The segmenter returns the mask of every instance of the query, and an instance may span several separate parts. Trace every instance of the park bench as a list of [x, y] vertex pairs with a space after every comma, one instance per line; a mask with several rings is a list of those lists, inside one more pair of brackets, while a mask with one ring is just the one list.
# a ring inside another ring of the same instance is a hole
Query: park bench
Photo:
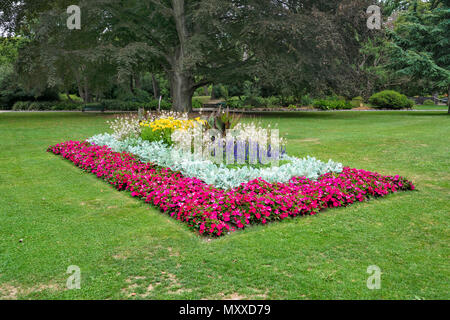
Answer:
[[203, 107], [205, 108], [222, 108], [222, 109], [226, 108], [227, 104], [226, 102], [219, 102], [217, 103], [204, 104]]
[[105, 106], [102, 104], [94, 104], [90, 105], [84, 105], [82, 109], [82, 112], [91, 111], [99, 111], [104, 112], [105, 110]]

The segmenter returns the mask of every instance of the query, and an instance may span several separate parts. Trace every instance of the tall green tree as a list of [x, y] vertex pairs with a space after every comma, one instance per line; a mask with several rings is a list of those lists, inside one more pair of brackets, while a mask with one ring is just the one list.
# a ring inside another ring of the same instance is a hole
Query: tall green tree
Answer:
[[[426, 2], [415, 0], [409, 2], [408, 9], [401, 12], [393, 30], [388, 33], [390, 41], [390, 60], [387, 68], [395, 71], [396, 75], [403, 77], [414, 83], [418, 83], [422, 85], [424, 90], [437, 91], [445, 90], [450, 97], [450, 12], [449, 1], [430, 1]], [[449, 114], [450, 112], [450, 101], [449, 103]]]
[[[114, 75], [119, 79], [128, 79], [143, 70], [155, 73], [164, 72], [170, 81], [171, 93], [174, 109], [180, 111], [191, 110], [192, 95], [196, 89], [207, 84], [257, 77], [266, 85], [270, 85], [280, 91], [286, 88], [290, 92], [308, 91], [321, 92], [344, 92], [350, 96], [364, 75], [358, 73], [359, 49], [369, 34], [366, 24], [366, 8], [372, 3], [367, 0], [191, 0], [79, 0], [82, 11], [82, 29], [78, 31], [64, 30], [65, 7], [72, 3], [64, 0], [42, 1], [23, 0], [14, 3], [13, 8], [0, 7], [3, 14], [0, 19], [5, 27], [32, 38], [37, 54], [24, 65], [29, 66], [33, 60], [43, 60], [38, 66], [48, 69], [49, 79], [65, 79], [71, 74], [77, 81], [81, 96], [90, 99], [84, 88], [100, 83], [95, 75], [101, 72], [101, 67], [117, 69]], [[69, 72], [63, 68], [71, 63], [77, 66], [76, 70]]]

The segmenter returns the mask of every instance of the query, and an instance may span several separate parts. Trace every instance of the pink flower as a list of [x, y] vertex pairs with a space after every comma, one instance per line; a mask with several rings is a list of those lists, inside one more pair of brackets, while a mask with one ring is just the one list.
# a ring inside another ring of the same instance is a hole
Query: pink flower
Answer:
[[380, 174], [346, 167], [341, 174], [326, 173], [315, 182], [304, 177], [293, 177], [289, 182], [271, 184], [261, 179], [257, 179], [230, 190], [222, 190], [206, 184], [197, 178], [184, 177], [181, 173], [172, 171], [168, 168], [162, 168], [150, 163], [143, 163], [128, 154], [114, 152], [106, 146], [101, 147], [82, 142], [69, 141], [48, 148], [48, 151], [67, 159], [85, 171], [90, 172], [114, 186], [119, 190], [129, 190], [133, 197], [141, 197], [145, 202], [154, 204], [163, 212], [178, 220], [186, 223], [191, 228], [196, 230], [201, 234], [208, 234], [212, 236], [220, 236], [237, 229], [242, 229], [251, 224], [266, 223], [300, 215], [316, 215], [320, 210], [330, 207], [346, 206], [358, 201], [364, 201], [371, 197], [380, 197], [395, 192], [416, 189], [411, 182], [400, 176], [381, 176]]

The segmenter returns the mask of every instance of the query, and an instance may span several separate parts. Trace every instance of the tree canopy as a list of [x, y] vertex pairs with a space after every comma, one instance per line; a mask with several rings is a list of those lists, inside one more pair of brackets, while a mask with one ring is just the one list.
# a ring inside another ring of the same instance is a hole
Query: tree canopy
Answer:
[[168, 79], [174, 110], [187, 111], [192, 109], [192, 97], [196, 89], [209, 84], [241, 84], [246, 80], [258, 81], [262, 87], [282, 95], [323, 94], [339, 94], [350, 98], [359, 95], [368, 96], [375, 88], [399, 84], [397, 80], [414, 83], [414, 90], [439, 90], [448, 85], [448, 31], [449, 11], [447, 1], [382, 0], [384, 17], [398, 15], [393, 28], [382, 31], [368, 29], [366, 9], [373, 2], [366, 0], [146, 0], [79, 0], [81, 11], [81, 30], [69, 30], [66, 25], [68, 6], [72, 4], [71, 0], [13, 1], [7, 0], [0, 4], [0, 25], [5, 32], [27, 39], [18, 54], [16, 69], [29, 87], [44, 90], [51, 86], [67, 92], [75, 85], [80, 96], [87, 102], [104, 97], [117, 87], [133, 92], [139, 90], [143, 73], [150, 72], [155, 83], [155, 74], [163, 74]]

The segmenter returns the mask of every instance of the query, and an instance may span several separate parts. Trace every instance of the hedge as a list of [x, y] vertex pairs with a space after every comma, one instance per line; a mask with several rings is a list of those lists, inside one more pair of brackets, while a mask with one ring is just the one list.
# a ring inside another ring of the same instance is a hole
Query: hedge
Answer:
[[75, 103], [68, 101], [17, 101], [13, 106], [12, 110], [17, 111], [47, 111], [51, 110], [58, 111], [81, 110], [83, 104]]
[[[159, 101], [155, 100], [145, 103], [133, 102], [129, 102], [117, 100], [104, 100], [99, 102], [85, 104], [66, 101], [44, 101], [40, 102], [36, 101], [19, 101], [14, 104], [12, 110], [17, 111], [69, 111], [80, 110], [84, 107], [99, 107], [103, 106], [105, 110], [114, 111], [138, 111], [139, 108], [144, 108], [147, 110], [157, 110]], [[161, 100], [161, 110], [171, 110], [171, 103], [165, 100]]]
[[316, 108], [323, 110], [335, 110], [352, 109], [353, 105], [352, 107], [352, 103], [345, 100], [331, 99], [319, 99], [314, 102], [313, 106]]

